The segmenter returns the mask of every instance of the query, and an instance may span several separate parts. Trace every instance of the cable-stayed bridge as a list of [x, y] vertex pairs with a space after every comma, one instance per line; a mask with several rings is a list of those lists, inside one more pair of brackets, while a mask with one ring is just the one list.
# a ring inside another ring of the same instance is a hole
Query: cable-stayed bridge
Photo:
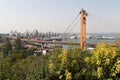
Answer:
[[[86, 49], [86, 45], [89, 46], [94, 46], [98, 43], [94, 42], [90, 42], [88, 43], [86, 38], [87, 36], [87, 32], [88, 30], [92, 32], [93, 31], [101, 33], [101, 34], [105, 32], [105, 30], [110, 31], [108, 32], [112, 32], [112, 27], [111, 29], [112, 23], [108, 24], [107, 25], [104, 21], [105, 19], [100, 17], [96, 17], [95, 15], [96, 22], [95, 20], [94, 24], [90, 24], [90, 22], [89, 24], [90, 20], [87, 21], [87, 16], [89, 16], [87, 12], [83, 9], [82, 9], [78, 15], [72, 20], [74, 21], [71, 21], [70, 25], [67, 25], [69, 26], [65, 29], [63, 37], [68, 36], [65, 34], [70, 34], [75, 27], [79, 27], [80, 35], [79, 33], [79, 38], [80, 42], [69, 42], [57, 41], [53, 41], [39, 40], [22, 39], [23, 42], [31, 45], [35, 45], [38, 46], [42, 44], [57, 44], [70, 45], [68, 44], [75, 45], [80, 45], [81, 50], [82, 49]], [[98, 23], [97, 20], [101, 21]], [[95, 37], [93, 38], [99, 38], [97, 37], [99, 36]], [[115, 43], [111, 43], [109, 44], [113, 44]], [[100, 28], [103, 27], [105, 28]]]

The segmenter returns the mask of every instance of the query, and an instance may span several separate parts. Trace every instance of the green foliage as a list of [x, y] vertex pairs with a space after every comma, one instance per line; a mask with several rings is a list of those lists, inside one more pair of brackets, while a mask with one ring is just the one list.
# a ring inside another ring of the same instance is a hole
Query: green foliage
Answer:
[[[4, 52], [0, 52], [0, 80], [24, 80], [28, 79], [29, 76], [30, 78], [30, 74], [32, 74], [35, 69], [35, 65], [34, 65], [35, 63], [36, 58], [31, 54], [34, 54], [35, 49], [32, 48], [27, 50], [24, 50], [22, 46], [17, 46], [17, 48], [12, 50], [12, 47], [9, 39], [7, 38], [5, 41], [4, 45], [3, 43], [3, 48], [1, 49], [3, 49], [2, 51]], [[18, 45], [20, 44], [15, 43]], [[31, 55], [33, 56], [31, 57], [30, 57]], [[18, 42], [20, 41], [15, 41]], [[2, 45], [0, 46], [2, 47]]]
[[30, 73], [31, 75], [32, 73], [35, 69], [36, 65], [35, 66], [36, 57], [33, 56], [25, 57], [23, 55], [24, 52], [20, 52], [16, 51], [18, 52], [13, 52], [9, 54], [6, 58], [2, 57], [0, 63], [0, 80], [25, 80], [30, 77]]
[[12, 51], [11, 51], [6, 59], [10, 61], [9, 62], [13, 64], [17, 61], [18, 61], [27, 57], [25, 51], [21, 51], [23, 50], [19, 51], [14, 50]]
[[5, 43], [0, 43], [0, 52], [4, 51], [3, 50], [3, 44]]
[[[106, 44], [104, 43], [100, 44], [97, 46], [95, 50], [93, 50], [92, 55], [91, 57], [86, 57], [85, 60], [87, 64], [86, 73], [86, 75], [87, 73], [90, 80], [90, 78], [95, 79], [97, 79], [95, 78], [103, 80], [106, 79], [112, 79], [114, 80], [118, 77], [120, 77], [116, 75], [119, 74], [120, 74], [120, 70], [119, 72], [118, 67], [120, 65], [118, 60], [118, 62], [116, 61], [120, 58], [116, 55], [118, 55], [117, 50], [117, 48], [109, 46], [106, 45], [108, 44]], [[115, 68], [115, 64], [117, 65]], [[117, 66], [117, 70], [116, 72], [116, 68]]]
[[0, 43], [2, 43], [2, 37], [0, 35]]
[[73, 80], [71, 79], [76, 80], [84, 79], [84, 75], [82, 75], [82, 70], [85, 65], [84, 58], [86, 54], [87, 57], [86, 53], [90, 54], [87, 52], [83, 51], [78, 48], [72, 48], [74, 49], [70, 49], [66, 50], [67, 49], [62, 50], [62, 52], [57, 55], [54, 55], [50, 56], [49, 65], [50, 76], [51, 75], [56, 74], [58, 76], [59, 80]]
[[19, 64], [15, 64], [11, 66], [12, 71], [11, 69], [12, 73], [12, 75], [11, 80], [25, 80], [26, 79], [26, 75], [24, 71], [20, 65]]
[[42, 55], [36, 58], [36, 63], [35, 61], [36, 68], [31, 77], [31, 80], [44, 80], [48, 79], [49, 74], [48, 65], [48, 56], [44, 56]]
[[107, 44], [103, 43], [101, 44], [99, 44], [94, 50], [90, 51], [85, 51], [80, 49], [76, 47], [67, 49], [63, 49], [59, 48], [55, 49], [51, 54], [35, 56], [33, 55], [35, 50], [34, 48], [29, 49], [27, 50], [15, 50], [9, 51], [9, 53], [7, 57], [3, 57], [3, 54], [0, 54], [0, 76], [1, 80], [119, 80], [120, 78], [120, 58], [118, 55], [119, 49], [115, 47], [109, 46]]
[[30, 48], [26, 50], [26, 52], [27, 56], [32, 55], [33, 55], [36, 49], [34, 48]]
[[22, 42], [20, 38], [17, 38], [15, 41], [14, 47], [15, 45], [15, 50], [22, 50], [23, 49]]
[[7, 56], [10, 51], [12, 50], [12, 46], [9, 39], [7, 38], [6, 37], [5, 44], [3, 46], [3, 52], [4, 56]]

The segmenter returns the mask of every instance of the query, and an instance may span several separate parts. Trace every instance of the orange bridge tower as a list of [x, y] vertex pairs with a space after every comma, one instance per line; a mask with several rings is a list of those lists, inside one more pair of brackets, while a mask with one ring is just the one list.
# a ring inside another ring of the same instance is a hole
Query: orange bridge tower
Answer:
[[80, 12], [80, 48], [86, 50], [86, 18], [87, 14], [85, 10], [83, 8]]

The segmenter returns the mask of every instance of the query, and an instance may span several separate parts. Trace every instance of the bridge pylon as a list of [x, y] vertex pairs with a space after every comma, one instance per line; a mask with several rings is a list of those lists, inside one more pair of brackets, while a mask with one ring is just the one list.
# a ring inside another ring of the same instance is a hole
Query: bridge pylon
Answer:
[[80, 12], [80, 48], [86, 50], [86, 18], [87, 14], [85, 10], [83, 8]]

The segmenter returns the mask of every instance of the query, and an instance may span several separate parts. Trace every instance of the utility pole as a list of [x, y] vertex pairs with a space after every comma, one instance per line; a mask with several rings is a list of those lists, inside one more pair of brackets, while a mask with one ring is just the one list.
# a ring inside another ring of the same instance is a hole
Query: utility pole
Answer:
[[80, 12], [80, 48], [86, 50], [86, 18], [87, 14], [85, 10], [83, 8]]

